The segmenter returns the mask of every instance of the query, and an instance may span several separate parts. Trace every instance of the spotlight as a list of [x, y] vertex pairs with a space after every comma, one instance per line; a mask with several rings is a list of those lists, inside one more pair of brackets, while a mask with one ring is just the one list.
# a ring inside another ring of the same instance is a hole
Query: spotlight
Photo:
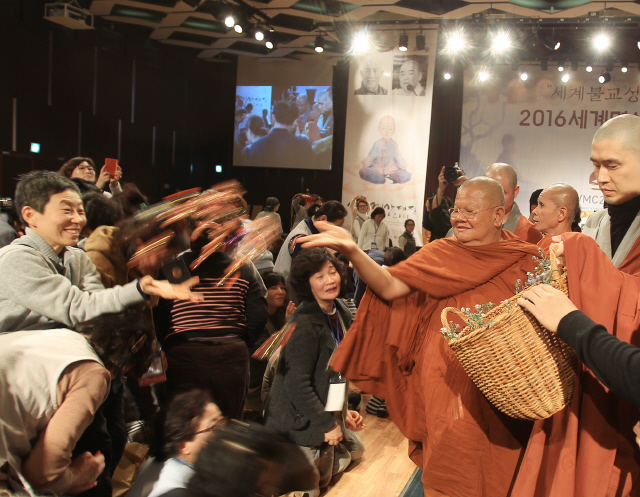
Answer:
[[561, 43], [557, 38], [555, 32], [555, 28], [550, 34], [544, 35], [538, 34], [539, 39], [544, 47], [551, 51], [556, 51], [560, 49]]
[[426, 40], [424, 35], [422, 34], [418, 34], [415, 39], [416, 43], [416, 50], [423, 51], [425, 50], [426, 46]]
[[487, 81], [487, 80], [489, 76], [486, 70], [481, 70], [478, 75], [478, 79], [483, 82]]
[[570, 78], [570, 74], [568, 73], [564, 73], [561, 79], [564, 83], [568, 82]]
[[445, 52], [451, 55], [458, 53], [466, 47], [466, 39], [462, 31], [458, 30], [448, 35], [445, 46]]
[[352, 43], [351, 50], [352, 54], [361, 54], [366, 52], [370, 50], [370, 38], [369, 34], [365, 31], [360, 31], [362, 32], [357, 33], [354, 38]]
[[562, 62], [560, 62], [558, 66], [558, 70], [559, 72], [563, 72], [564, 70], [564, 63]]
[[640, 49], [640, 41], [637, 42], [638, 49]]
[[628, 72], [628, 63], [624, 62], [622, 63], [621, 72], [624, 73]]
[[597, 50], [601, 51], [605, 50], [609, 47], [610, 43], [610, 39], [607, 35], [603, 34], [599, 34], [601, 35], [596, 36], [594, 40], [594, 45]]
[[553, 49], [555, 51], [559, 50], [560, 46], [561, 46], [561, 42], [559, 41], [557, 41], [554, 46]]
[[541, 70], [543, 71], [547, 71], [548, 69], [548, 61], [544, 60], [542, 60], [541, 63]]
[[525, 71], [520, 74], [520, 79], [523, 81], [527, 81], [528, 79], [528, 73]]
[[230, 28], [234, 27], [235, 23], [235, 18], [234, 20], [233, 16], [230, 15], [225, 18], [225, 25]]
[[407, 51], [408, 47], [408, 35], [403, 33], [399, 37], [399, 50], [405, 52], [403, 51]]
[[324, 50], [324, 43], [325, 45], [324, 37], [321, 35], [317, 35], [316, 39], [315, 40], [315, 51], [321, 54]]
[[510, 36], [506, 32], [502, 31], [494, 35], [491, 45], [491, 53], [501, 53], [505, 51], [511, 47], [512, 43]]
[[443, 76], [445, 80], [450, 80], [452, 76], [450, 72], [445, 72]]
[[270, 40], [266, 40], [265, 45], [268, 49], [273, 49], [274, 47], [274, 45], [272, 41]]
[[255, 35], [254, 35], [256, 40], [259, 41], [265, 40], [264, 39], [264, 34], [260, 29], [256, 30]]
[[239, 24], [235, 24], [234, 27], [235, 32], [239, 33], [239, 34], [243, 32], [243, 29], [241, 25]]
[[593, 71], [593, 66], [591, 64], [587, 64], [585, 68], [586, 71], [590, 73], [591, 72]]
[[598, 80], [600, 84], [604, 84], [610, 82], [611, 80], [611, 76], [609, 72], [604, 70], [598, 78]]

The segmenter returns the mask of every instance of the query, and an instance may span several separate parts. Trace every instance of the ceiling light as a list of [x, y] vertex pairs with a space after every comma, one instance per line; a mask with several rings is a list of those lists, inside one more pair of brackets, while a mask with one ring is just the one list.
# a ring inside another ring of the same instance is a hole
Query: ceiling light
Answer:
[[315, 42], [315, 51], [321, 54], [324, 50], [324, 43], [325, 45], [324, 37], [321, 35], [317, 35]]
[[361, 54], [369, 51], [371, 47], [370, 38], [369, 34], [365, 31], [361, 31], [355, 35], [352, 43], [351, 50], [352, 54]]
[[235, 24], [235, 19], [232, 17], [234, 16], [227, 16], [224, 21], [226, 26], [230, 28], [234, 26]]
[[455, 31], [450, 34], [447, 38], [444, 51], [452, 55], [459, 52], [466, 47], [467, 42], [462, 31]]
[[494, 36], [492, 40], [491, 49], [492, 53], [501, 53], [505, 51], [511, 47], [512, 42], [510, 36], [505, 32], [499, 32]]
[[588, 72], [592, 72], [593, 68], [591, 64], [587, 64], [585, 68], [586, 71]]
[[553, 49], [555, 51], [559, 50], [560, 46], [561, 46], [561, 42], [559, 41], [557, 41], [554, 46]]
[[610, 82], [611, 80], [611, 76], [609, 72], [604, 70], [598, 78], [598, 80], [600, 84], [604, 84]]
[[568, 73], [563, 74], [562, 78], [561, 79], [564, 83], [568, 82], [570, 78], [570, 73], [566, 72]]
[[260, 41], [264, 40], [264, 33], [260, 30], [256, 30], [255, 35], [254, 35], [256, 40]]
[[621, 72], [624, 73], [626, 73], [628, 70], [628, 63], [624, 62], [622, 62]]
[[243, 31], [243, 29], [241, 25], [239, 24], [235, 24], [234, 27], [235, 32], [240, 33], [244, 32]]
[[640, 49], [640, 41], [637, 42], [638, 49]]
[[528, 78], [528, 73], [525, 71], [520, 74], [520, 78], [522, 81], [526, 81]]
[[450, 72], [445, 72], [443, 77], [444, 77], [445, 80], [450, 80], [452, 76]]
[[273, 49], [274, 47], [274, 45], [272, 41], [270, 40], [266, 40], [265, 45], [268, 49]]
[[564, 70], [564, 63], [562, 62], [560, 62], [558, 66], [558, 70], [559, 72], [563, 72]]
[[404, 34], [400, 34], [399, 39], [399, 50], [405, 52], [403, 51], [407, 51], [408, 47], [408, 35], [403, 33]]
[[425, 50], [426, 46], [426, 40], [424, 35], [422, 34], [418, 34], [415, 39], [416, 45], [416, 50], [422, 51]]
[[605, 50], [609, 47], [610, 43], [610, 39], [607, 35], [603, 34], [599, 34], [601, 35], [596, 36], [594, 40], [594, 45], [597, 50], [601, 51]]
[[487, 71], [483, 70], [481, 70], [478, 75], [478, 79], [483, 82], [487, 80], [489, 76]]

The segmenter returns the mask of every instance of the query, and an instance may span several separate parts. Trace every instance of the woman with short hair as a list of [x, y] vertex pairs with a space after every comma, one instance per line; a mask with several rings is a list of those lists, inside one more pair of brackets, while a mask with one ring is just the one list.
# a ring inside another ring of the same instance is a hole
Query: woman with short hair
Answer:
[[406, 255], [409, 256], [415, 253], [417, 249], [415, 239], [413, 234], [415, 227], [415, 221], [411, 219], [407, 219], [404, 224], [405, 232], [399, 237], [398, 242], [399, 248], [403, 250]]
[[389, 242], [389, 232], [387, 224], [383, 220], [386, 216], [384, 209], [381, 207], [376, 207], [371, 213], [371, 218], [363, 223], [358, 240], [358, 245], [362, 250], [367, 252], [371, 250], [380, 250], [384, 251], [388, 246]]
[[119, 165], [113, 178], [106, 170], [106, 165], [103, 165], [97, 178], [96, 177], [96, 166], [94, 161], [88, 157], [76, 157], [69, 160], [60, 168], [59, 173], [71, 179], [79, 179], [95, 184], [99, 190], [104, 190], [108, 184], [112, 194], [121, 193], [122, 191], [119, 181], [122, 175]]

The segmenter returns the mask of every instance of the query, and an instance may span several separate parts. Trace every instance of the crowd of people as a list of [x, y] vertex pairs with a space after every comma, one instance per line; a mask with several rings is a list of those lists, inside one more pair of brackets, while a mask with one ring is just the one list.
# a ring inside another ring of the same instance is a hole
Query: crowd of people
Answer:
[[[364, 194], [353, 199], [351, 217], [342, 202], [305, 194], [293, 197], [291, 229], [255, 258], [227, 273], [243, 231], [242, 224], [202, 261], [210, 237], [182, 219], [169, 222], [175, 234], [162, 250], [152, 250], [168, 228], [146, 214], [149, 202], [133, 185], [121, 184], [122, 170], [97, 172], [92, 159], [80, 157], [68, 161], [58, 172], [34, 171], [21, 177], [13, 200], [14, 234], [0, 251], [0, 385], [0, 489], [33, 494], [225, 497], [278, 496], [317, 497], [338, 474], [368, 454], [358, 433], [365, 428], [358, 390], [373, 395], [366, 412], [393, 420], [410, 442], [410, 457], [422, 470], [425, 496], [632, 496], [638, 490], [640, 419], [638, 308], [640, 257], [640, 117], [625, 115], [607, 121], [594, 136], [591, 158], [607, 208], [593, 214], [579, 234], [579, 195], [571, 185], [549, 184], [532, 197], [529, 220], [516, 204], [519, 189], [516, 169], [505, 163], [490, 164], [483, 176], [469, 178], [461, 171], [454, 201], [443, 194], [450, 184], [440, 172], [438, 189], [425, 203], [423, 247], [416, 243], [414, 219], [407, 219], [397, 247], [393, 247], [382, 206], [371, 206]], [[517, 302], [577, 351], [579, 383], [569, 407], [536, 423], [511, 418], [495, 409], [475, 386], [441, 336], [440, 314], [445, 307], [467, 308], [512, 297], [516, 282], [534, 272], [539, 251], [554, 251], [567, 271], [570, 298], [546, 284], [528, 289]], [[269, 196], [260, 215], [278, 219], [279, 199]], [[308, 103], [299, 98], [298, 115], [311, 114]]]

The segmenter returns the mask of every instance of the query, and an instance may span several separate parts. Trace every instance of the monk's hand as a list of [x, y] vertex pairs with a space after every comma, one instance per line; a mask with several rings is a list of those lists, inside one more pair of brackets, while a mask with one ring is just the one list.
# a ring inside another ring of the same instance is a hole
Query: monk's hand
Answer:
[[553, 332], [557, 332], [558, 326], [561, 319], [571, 312], [577, 310], [577, 308], [564, 293], [556, 289], [549, 285], [538, 285], [531, 288], [523, 294], [523, 298], [518, 298], [517, 303], [532, 314], [540, 323], [545, 328]]
[[345, 419], [345, 425], [349, 430], [354, 431], [359, 431], [366, 427], [363, 422], [363, 418], [358, 411], [348, 410]]
[[640, 420], [639, 422], [635, 424], [633, 430], [636, 435], [636, 442], [640, 447]]
[[191, 292], [191, 287], [199, 283], [199, 277], [193, 277], [180, 284], [172, 284], [165, 280], [156, 280], [147, 275], [140, 279], [140, 288], [146, 295], [155, 295], [168, 300], [187, 300], [197, 302], [204, 300], [204, 296], [200, 293]]
[[336, 446], [343, 438], [343, 434], [339, 424], [336, 422], [333, 427], [324, 434], [324, 442], [326, 442], [330, 445]]
[[303, 244], [303, 248], [321, 247], [325, 247], [335, 251], [339, 252], [349, 258], [349, 255], [359, 250], [358, 246], [349, 232], [342, 228], [327, 222], [321, 221], [315, 221], [314, 224], [321, 233], [298, 238], [298, 242]]

